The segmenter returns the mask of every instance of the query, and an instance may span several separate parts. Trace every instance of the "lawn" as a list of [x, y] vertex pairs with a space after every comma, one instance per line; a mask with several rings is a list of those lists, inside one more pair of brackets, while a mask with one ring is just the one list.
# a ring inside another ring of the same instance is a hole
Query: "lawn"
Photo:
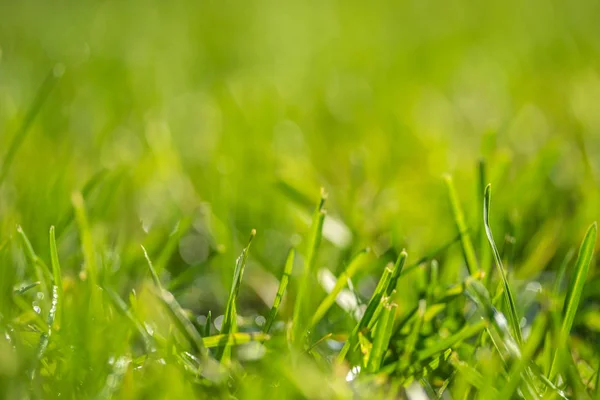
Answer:
[[447, 399], [600, 399], [600, 271], [595, 253], [600, 201], [600, 4], [596, 1], [374, 1], [146, 1], [0, 0], [0, 397], [13, 399], [330, 398]]

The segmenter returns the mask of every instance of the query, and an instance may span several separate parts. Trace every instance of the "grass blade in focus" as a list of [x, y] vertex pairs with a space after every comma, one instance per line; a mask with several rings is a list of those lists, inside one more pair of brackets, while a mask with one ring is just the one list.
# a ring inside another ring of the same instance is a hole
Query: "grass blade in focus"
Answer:
[[270, 336], [262, 332], [248, 333], [236, 332], [238, 333], [226, 334], [222, 334], [203, 338], [203, 343], [206, 348], [214, 348], [219, 347], [234, 346], [248, 343], [253, 342], [263, 342], [269, 340]]
[[484, 198], [483, 219], [487, 237], [493, 252], [497, 267], [503, 283], [510, 324], [518, 346], [520, 346], [522, 342], [522, 335], [518, 316], [514, 299], [499, 252], [494, 241], [491, 228], [489, 222], [489, 217], [491, 198], [491, 186], [489, 183], [485, 190]]
[[50, 245], [51, 261], [54, 284], [53, 289], [53, 295], [52, 306], [55, 310], [54, 329], [60, 327], [61, 319], [63, 296], [63, 287], [61, 269], [58, 256], [55, 234], [55, 228], [52, 226], [49, 233], [50, 239]]
[[[222, 323], [221, 334], [232, 334], [237, 332], [237, 299], [242, 280], [245, 267], [247, 260], [250, 247], [253, 240], [256, 234], [256, 230], [252, 229], [247, 246], [243, 249], [241, 254], [237, 259], [231, 288], [228, 300], [226, 305], [223, 322]], [[216, 358], [219, 360], [227, 359], [230, 353], [230, 346], [225, 346], [222, 350], [217, 353]]]
[[295, 259], [295, 250], [291, 249], [288, 254], [284, 268], [284, 270], [280, 280], [280, 282], [271, 310], [264, 327], [263, 332], [268, 334], [274, 322], [278, 312], [282, 299], [287, 287], [292, 271]]

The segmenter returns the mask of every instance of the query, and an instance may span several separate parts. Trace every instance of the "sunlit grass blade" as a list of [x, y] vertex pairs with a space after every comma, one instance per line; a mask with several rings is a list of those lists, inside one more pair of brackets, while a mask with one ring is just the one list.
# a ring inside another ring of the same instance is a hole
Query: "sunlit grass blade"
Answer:
[[[573, 325], [587, 276], [590, 264], [593, 256], [597, 233], [597, 224], [595, 221], [588, 229], [580, 247], [578, 255], [572, 275], [562, 311], [562, 320], [558, 340], [558, 346], [565, 346], [568, 341], [571, 329]], [[562, 366], [558, 364], [563, 364], [559, 352], [554, 356], [550, 372], [550, 380], [553, 381]]]
[[142, 244], [141, 247], [148, 265], [152, 278], [153, 281], [157, 288], [162, 291], [163, 289], [160, 279], [146, 250]]
[[[222, 323], [221, 334], [232, 334], [237, 332], [237, 301], [239, 290], [241, 285], [250, 247], [257, 231], [253, 229], [250, 235], [247, 246], [242, 251], [241, 255], [237, 258], [233, 278], [232, 284], [228, 300], [226, 305], [223, 322]], [[218, 360], [228, 360], [230, 353], [230, 346], [224, 346], [224, 348], [215, 355]]]
[[0, 187], [1, 187], [9, 172], [16, 155], [19, 149], [24, 141], [30, 130], [31, 125], [42, 108], [48, 97], [57, 83], [60, 77], [55, 73], [53, 68], [47, 75], [37, 92], [35, 97], [26, 114], [21, 124], [15, 133], [8, 147], [7, 151], [4, 155], [2, 164], [0, 167]]
[[324, 204], [327, 196], [322, 189], [320, 199], [314, 213], [310, 233], [307, 242], [306, 255], [303, 273], [299, 286], [295, 304], [292, 327], [292, 339], [297, 349], [302, 348], [307, 330], [309, 308], [310, 293], [315, 273], [315, 268], [317, 252], [321, 242], [322, 237], [322, 233], [325, 216]]
[[444, 180], [447, 186], [448, 196], [454, 219], [456, 225], [460, 235], [461, 235], [461, 241], [463, 252], [469, 273], [472, 275], [476, 273], [479, 269], [473, 245], [469, 234], [469, 230], [466, 224], [463, 211], [453, 183], [452, 177], [449, 175], [445, 175]]
[[277, 292], [269, 315], [265, 323], [264, 327], [263, 332], [268, 334], [275, 320], [290, 278], [295, 260], [295, 250], [291, 249], [288, 254], [284, 267]]
[[337, 357], [337, 361], [342, 362], [345, 358], [349, 350], [354, 349], [358, 342], [358, 334], [363, 328], [367, 327], [380, 304], [382, 297], [385, 295], [394, 272], [390, 262], [390, 266], [386, 266], [377, 286], [370, 299], [366, 309], [361, 319], [350, 334], [349, 336]]
[[514, 297], [508, 281], [501, 257], [494, 241], [491, 228], [489, 222], [489, 217], [491, 198], [491, 185], [488, 184], [485, 190], [484, 197], [483, 217], [486, 234], [494, 256], [497, 268], [503, 283], [509, 318], [511, 328], [518, 346], [520, 346], [522, 342], [522, 334]]
[[349, 279], [351, 279], [358, 272], [360, 268], [366, 266], [366, 261], [370, 252], [370, 249], [364, 249], [359, 252], [351, 261], [345, 271], [340, 275], [331, 291], [323, 300], [313, 315], [310, 322], [309, 329], [312, 329], [326, 314], [330, 308], [335, 302], [338, 295], [347, 284]]
[[98, 270], [92, 236], [88, 221], [84, 200], [80, 192], [74, 192], [72, 196], [72, 203], [79, 229], [81, 245], [84, 258], [85, 271], [91, 286], [94, 287], [98, 284]]
[[387, 286], [386, 291], [386, 296], [390, 296], [392, 292], [397, 288], [398, 282], [403, 273], [404, 267], [408, 256], [407, 251], [403, 249], [400, 254], [395, 263], [392, 270], [393, 272], [390, 281]]
[[203, 343], [206, 348], [212, 348], [230, 346], [234, 346], [248, 343], [253, 342], [264, 342], [270, 339], [269, 335], [262, 332], [247, 333], [237, 332], [238, 333], [226, 334], [221, 334], [203, 338]]
[[374, 333], [373, 345], [369, 357], [366, 367], [366, 371], [369, 373], [374, 373], [378, 371], [382, 363], [384, 357], [387, 352], [393, 329], [397, 304], [391, 303], [388, 299], [384, 301], [382, 306], [383, 310]]
[[52, 226], [49, 233], [50, 249], [52, 270], [54, 283], [53, 288], [52, 307], [55, 308], [55, 318], [53, 322], [55, 330], [61, 326], [62, 313], [63, 289], [61, 267], [59, 261], [57, 248], [55, 234], [55, 228]]

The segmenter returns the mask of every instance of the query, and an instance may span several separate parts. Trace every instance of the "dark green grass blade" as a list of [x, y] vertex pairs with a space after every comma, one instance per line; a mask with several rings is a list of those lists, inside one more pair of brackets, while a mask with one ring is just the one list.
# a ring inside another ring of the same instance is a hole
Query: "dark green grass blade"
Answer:
[[308, 328], [311, 329], [325, 316], [327, 312], [335, 302], [338, 295], [348, 283], [348, 280], [352, 278], [360, 269], [366, 265], [366, 260], [371, 250], [367, 248], [368, 249], [361, 250], [352, 260], [344, 272], [338, 278], [335, 285], [331, 291], [323, 300], [316, 310], [312, 317]]
[[22, 123], [14, 135], [10, 143], [7, 151], [3, 158], [2, 164], [0, 167], [0, 187], [1, 187], [9, 172], [16, 155], [30, 130], [31, 125], [42, 108], [48, 97], [57, 83], [60, 77], [55, 74], [52, 69], [48, 74], [38, 90], [34, 99]]
[[322, 239], [322, 233], [325, 216], [324, 205], [327, 197], [323, 189], [321, 193], [321, 198], [315, 210], [313, 217], [310, 234], [307, 243], [306, 256], [303, 274], [298, 290], [294, 311], [292, 329], [292, 339], [297, 349], [301, 349], [303, 345], [305, 336], [307, 332], [308, 319], [310, 300], [309, 294], [311, 290], [315, 272], [316, 255]]
[[59, 261], [57, 248], [55, 234], [55, 228], [52, 226], [49, 233], [50, 249], [52, 270], [54, 283], [53, 287], [52, 306], [55, 310], [54, 327], [59, 328], [61, 324], [62, 314], [63, 290], [61, 267]]
[[491, 198], [491, 185], [488, 184], [485, 190], [484, 199], [483, 217], [486, 234], [492, 250], [496, 263], [497, 268], [502, 280], [507, 304], [509, 320], [517, 345], [521, 346], [522, 342], [522, 335], [514, 297], [512, 293], [500, 255], [495, 243], [489, 221], [489, 217]]
[[277, 292], [269, 315], [266, 321], [263, 331], [264, 333], [268, 334], [274, 321], [276, 317], [289, 281], [292, 271], [295, 259], [295, 250], [291, 249], [288, 254]]
[[208, 311], [206, 321], [204, 336], [206, 337], [211, 336], [212, 317], [212, 315], [211, 311]]
[[[221, 334], [232, 334], [237, 332], [237, 300], [249, 251], [252, 242], [256, 234], [256, 230], [252, 230], [247, 246], [243, 250], [241, 254], [237, 259], [231, 288], [228, 300], [226, 306], [222, 325]], [[230, 346], [225, 346], [222, 350], [217, 353], [216, 358], [220, 360], [228, 359], [230, 352]]]
[[264, 342], [270, 339], [269, 335], [262, 332], [246, 333], [237, 332], [232, 334], [222, 334], [203, 338], [203, 343], [206, 348], [213, 348], [230, 346], [234, 346], [244, 344], [252, 342]]
[[454, 219], [456, 225], [460, 235], [461, 235], [461, 242], [466, 264], [470, 274], [472, 275], [479, 271], [479, 267], [476, 258], [474, 249], [465, 220], [463, 211], [454, 186], [452, 178], [450, 175], [445, 175], [444, 178], [447, 188], [448, 196]]
[[14, 294], [21, 295], [22, 295], [31, 289], [32, 289], [40, 285], [40, 282], [34, 282], [20, 287], [16, 289], [14, 289]]
[[[484, 224], [481, 224], [479, 234], [479, 246], [481, 266], [482, 271], [485, 275], [486, 282], [490, 282], [492, 269], [491, 268], [492, 264], [490, 248], [487, 241], [487, 237]], [[484, 159], [480, 159], [478, 166], [478, 196], [479, 204], [483, 204], [484, 198], [485, 188], [487, 184], [486, 169], [486, 163]]]

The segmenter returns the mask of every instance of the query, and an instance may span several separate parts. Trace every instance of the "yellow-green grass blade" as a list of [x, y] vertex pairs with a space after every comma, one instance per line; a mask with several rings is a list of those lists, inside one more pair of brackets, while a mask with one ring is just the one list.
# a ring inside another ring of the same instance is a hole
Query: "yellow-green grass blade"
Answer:
[[38, 281], [40, 282], [41, 290], [44, 294], [49, 294], [49, 288], [51, 285], [52, 275], [48, 267], [40, 257], [36, 254], [28, 237], [20, 225], [17, 225], [17, 233], [22, 243], [24, 252], [27, 260], [33, 267]]
[[304, 343], [305, 336], [307, 332], [308, 318], [310, 302], [310, 298], [309, 294], [311, 290], [315, 272], [316, 257], [322, 238], [322, 233], [325, 216], [324, 206], [326, 198], [325, 190], [322, 190], [320, 199], [314, 213], [309, 237], [307, 243], [306, 256], [303, 274], [299, 286], [294, 309], [292, 328], [292, 340], [297, 349], [301, 349]]
[[288, 254], [284, 267], [277, 292], [269, 315], [266, 321], [263, 331], [264, 333], [268, 334], [274, 322], [276, 317], [284, 295], [291, 275], [295, 259], [295, 250], [291, 249]]
[[144, 246], [142, 244], [141, 247], [148, 265], [151, 275], [153, 281], [157, 288], [162, 291], [163, 289], [160, 279], [148, 254]]
[[511, 328], [518, 346], [521, 346], [522, 342], [522, 334], [514, 297], [507, 278], [500, 254], [495, 243], [489, 221], [489, 216], [491, 200], [491, 186], [489, 183], [485, 189], [484, 198], [483, 217], [486, 234], [494, 256], [497, 268], [502, 280], [504, 288], [504, 294], [508, 310], [508, 315]]
[[61, 268], [58, 255], [54, 226], [52, 226], [49, 233], [50, 249], [52, 270], [54, 283], [53, 288], [52, 307], [55, 308], [55, 317], [53, 323], [54, 328], [57, 329], [61, 327], [63, 294], [63, 288]]
[[[482, 223], [479, 230], [479, 240], [480, 262], [481, 269], [485, 276], [486, 283], [490, 283], [491, 275], [492, 257], [488, 243], [484, 224]], [[480, 159], [478, 165], [478, 200], [479, 200], [478, 204], [483, 204], [485, 188], [487, 184], [486, 163], [484, 159]]]
[[[92, 236], [85, 207], [84, 199], [80, 192], [74, 192], [72, 196], [72, 203], [74, 210], [77, 223], [79, 228], [80, 238], [84, 259], [85, 271], [91, 286], [94, 287], [98, 284], [98, 270]], [[91, 290], [95, 293], [95, 288]]]
[[[571, 277], [570, 282], [562, 312], [562, 321], [558, 335], [557, 347], [566, 346], [577, 311], [593, 255], [597, 234], [597, 224], [595, 221], [588, 229], [580, 247], [576, 263]], [[549, 375], [552, 382], [564, 363], [562, 361], [558, 350], [554, 355]]]
[[449, 175], [445, 175], [444, 178], [448, 192], [448, 196], [455, 223], [460, 235], [464, 258], [469, 272], [472, 275], [479, 271], [479, 268], [473, 245], [469, 234], [469, 230], [466, 224], [463, 211], [453, 183], [452, 177]]
[[348, 284], [348, 280], [352, 278], [360, 269], [366, 265], [366, 262], [370, 253], [370, 249], [367, 248], [360, 251], [351, 261], [346, 269], [338, 278], [332, 290], [323, 300], [313, 315], [308, 328], [311, 329], [325, 316], [327, 312], [335, 302], [338, 295], [344, 288]]
[[392, 335], [397, 304], [390, 302], [389, 298], [384, 298], [382, 308], [383, 310], [374, 333], [373, 343], [366, 367], [366, 371], [369, 373], [374, 373], [378, 371], [382, 363], [384, 357], [388, 349], [390, 340]]
[[[231, 288], [228, 300], [226, 306], [222, 325], [221, 334], [232, 334], [237, 332], [237, 299], [242, 280], [251, 244], [256, 234], [256, 230], [252, 229], [247, 245], [242, 251], [241, 255], [237, 259]], [[230, 346], [224, 346], [216, 355], [216, 359], [226, 361], [229, 359], [230, 351]]]
[[244, 344], [252, 342], [264, 342], [270, 339], [270, 337], [267, 333], [259, 332], [250, 333], [236, 332], [238, 333], [226, 334], [221, 334], [202, 338], [203, 343], [206, 348], [213, 348], [230, 346], [234, 346]]

